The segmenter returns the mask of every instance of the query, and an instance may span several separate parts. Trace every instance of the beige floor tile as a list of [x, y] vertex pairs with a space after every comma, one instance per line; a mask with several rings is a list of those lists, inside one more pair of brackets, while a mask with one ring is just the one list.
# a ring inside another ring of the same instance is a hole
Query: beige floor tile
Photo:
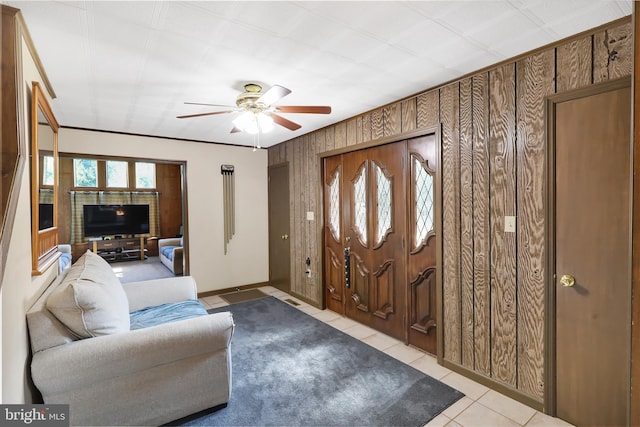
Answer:
[[455, 421], [454, 422], [453, 420], [446, 424], [446, 427], [465, 427], [463, 426], [462, 426]]
[[228, 306], [231, 305], [228, 303], [223, 301], [223, 302], [218, 303], [214, 304], [212, 304], [206, 309], [211, 309], [216, 308]]
[[460, 391], [473, 400], [477, 400], [490, 389], [485, 386], [475, 382], [470, 379], [459, 374], [455, 372], [450, 373], [439, 380]]
[[270, 294], [270, 295], [279, 299], [293, 298], [288, 293], [278, 290], [277, 291]]
[[341, 317], [340, 315], [336, 313], [329, 310], [323, 310], [318, 313], [313, 315], [316, 319], [326, 322], [337, 319], [337, 318]]
[[300, 304], [302, 305], [295, 307], [297, 308], [305, 313], [313, 316], [314, 315], [323, 311], [311, 305], [307, 304]]
[[352, 320], [341, 316], [333, 320], [325, 322], [331, 326], [341, 331], [343, 331], [346, 329], [353, 327], [358, 324], [358, 323]]
[[226, 302], [218, 295], [211, 295], [213, 296], [208, 296], [200, 299], [205, 305], [209, 305], [218, 304], [222, 302]]
[[443, 427], [448, 424], [451, 420], [443, 414], [440, 414], [434, 418], [422, 427]]
[[430, 376], [434, 378], [439, 379], [452, 372], [452, 371], [438, 364], [436, 359], [432, 356], [427, 354], [423, 354], [423, 356], [411, 362], [410, 365], [411, 366]]
[[420, 351], [408, 346], [403, 343], [399, 343], [387, 349], [384, 352], [406, 364], [409, 364], [425, 355]]
[[264, 286], [257, 288], [265, 293], [270, 295], [277, 292], [281, 292], [280, 290], [272, 286]]
[[446, 416], [451, 419], [453, 419], [475, 402], [467, 397], [463, 397], [457, 401], [443, 411], [442, 414]]
[[515, 421], [521, 425], [526, 424], [533, 416], [538, 411], [517, 401], [493, 390], [490, 390], [478, 400], [478, 402], [491, 409]]
[[571, 427], [572, 424], [560, 419], [549, 416], [540, 412], [536, 412], [534, 416], [530, 419], [526, 425], [526, 427]]
[[495, 427], [512, 426], [519, 427], [520, 425], [514, 421], [484, 406], [477, 402], [475, 402], [453, 419], [454, 421], [465, 427], [484, 427], [482, 426]]
[[379, 350], [383, 351], [401, 342], [382, 333], [376, 333], [361, 340]]
[[355, 326], [348, 328], [343, 331], [348, 334], [357, 339], [361, 340], [374, 334], [379, 333], [373, 329], [363, 325], [358, 322]]

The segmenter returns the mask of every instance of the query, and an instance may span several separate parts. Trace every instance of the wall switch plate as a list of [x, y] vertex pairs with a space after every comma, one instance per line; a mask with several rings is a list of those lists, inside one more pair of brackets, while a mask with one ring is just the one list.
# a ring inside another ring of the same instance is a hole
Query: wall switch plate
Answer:
[[514, 216], [505, 216], [504, 219], [504, 230], [505, 232], [514, 233], [516, 232], [516, 217]]
[[306, 214], [307, 220], [310, 221], [314, 221], [315, 217], [314, 212], [312, 211], [308, 211]]

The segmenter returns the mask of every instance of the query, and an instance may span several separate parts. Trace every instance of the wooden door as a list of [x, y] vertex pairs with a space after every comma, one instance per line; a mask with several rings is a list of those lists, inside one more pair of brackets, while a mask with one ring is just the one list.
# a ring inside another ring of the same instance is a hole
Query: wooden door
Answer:
[[344, 227], [342, 223], [343, 214], [342, 177], [342, 156], [336, 156], [325, 159], [323, 171], [324, 181], [324, 282], [325, 301], [327, 308], [340, 314], [344, 314], [345, 280], [343, 239]]
[[275, 287], [286, 292], [290, 292], [290, 256], [289, 233], [289, 168], [287, 163], [282, 165], [272, 166], [268, 168], [269, 247], [269, 276], [270, 284]]
[[406, 305], [406, 263], [404, 244], [406, 231], [404, 155], [406, 151], [405, 143], [401, 142], [343, 155], [344, 178], [343, 183], [343, 217], [345, 245], [351, 251], [345, 261], [349, 274], [345, 288], [345, 312], [347, 316], [403, 341], [406, 339], [405, 317]]
[[407, 237], [408, 253], [408, 343], [434, 354], [437, 350], [436, 327], [436, 265], [436, 248], [439, 231], [436, 219], [437, 208], [436, 199], [436, 178], [438, 166], [437, 141], [434, 134], [408, 140], [408, 179], [408, 233]]
[[630, 178], [630, 87], [626, 84], [600, 87], [606, 91], [555, 103], [555, 200], [555, 315], [556, 409], [559, 417], [578, 425], [626, 425], [628, 416], [630, 348]]

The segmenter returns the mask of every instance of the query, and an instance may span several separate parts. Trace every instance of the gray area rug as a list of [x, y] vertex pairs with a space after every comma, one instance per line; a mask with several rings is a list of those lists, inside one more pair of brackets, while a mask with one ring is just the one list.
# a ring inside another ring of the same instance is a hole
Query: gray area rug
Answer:
[[151, 256], [144, 260], [124, 261], [111, 263], [110, 265], [119, 279], [121, 283], [127, 283], [146, 280], [174, 277], [174, 274], [160, 262], [159, 257], [151, 257]]
[[268, 297], [210, 310], [209, 312], [232, 311], [236, 325], [235, 333], [232, 340], [232, 394], [228, 406], [213, 412], [205, 412], [177, 421], [172, 425], [207, 426], [422, 426], [454, 402], [461, 398], [463, 394], [409, 366], [273, 297]]

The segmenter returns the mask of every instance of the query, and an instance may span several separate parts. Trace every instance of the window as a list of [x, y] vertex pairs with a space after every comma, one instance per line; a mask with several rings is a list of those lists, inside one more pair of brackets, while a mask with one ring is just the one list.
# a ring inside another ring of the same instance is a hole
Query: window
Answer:
[[136, 188], [141, 189], [150, 189], [156, 187], [156, 183], [155, 164], [151, 163], [135, 162]]
[[43, 172], [42, 181], [42, 185], [47, 186], [54, 186], [54, 167], [53, 156], [43, 156], [43, 163], [42, 168]]
[[128, 187], [128, 162], [124, 161], [113, 161], [107, 160], [106, 163], [107, 187], [113, 187], [124, 188]]
[[97, 175], [97, 160], [93, 159], [74, 159], [74, 185], [77, 187], [98, 187]]

